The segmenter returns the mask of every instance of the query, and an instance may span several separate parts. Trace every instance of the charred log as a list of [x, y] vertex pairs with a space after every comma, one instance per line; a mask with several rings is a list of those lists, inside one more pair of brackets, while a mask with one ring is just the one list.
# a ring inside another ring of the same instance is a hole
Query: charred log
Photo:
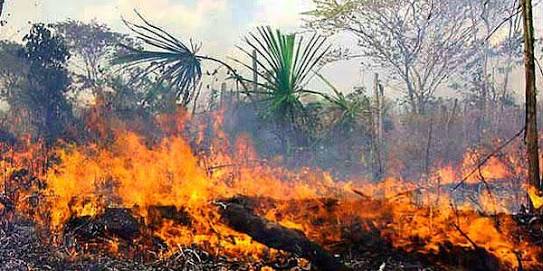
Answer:
[[182, 208], [178, 208], [174, 206], [151, 206], [148, 208], [149, 222], [150, 226], [160, 226], [164, 220], [168, 220], [172, 221], [176, 224], [180, 225], [189, 226], [192, 224], [190, 214], [186, 210]]
[[302, 232], [284, 227], [278, 224], [269, 221], [254, 214], [252, 209], [244, 203], [244, 199], [233, 199], [224, 203], [220, 209], [221, 215], [225, 223], [234, 230], [244, 233], [252, 237], [256, 241], [266, 245], [271, 248], [277, 249], [296, 254], [309, 260], [320, 270], [350, 270], [348, 268], [317, 244], [309, 240]]
[[69, 220], [66, 224], [64, 230], [66, 234], [74, 235], [80, 239], [90, 241], [101, 238], [109, 238], [116, 237], [127, 241], [131, 241], [138, 237], [141, 233], [140, 229], [141, 226], [137, 219], [131, 214], [129, 210], [121, 208], [108, 208], [103, 214], [93, 217], [91, 216], [75, 217]]

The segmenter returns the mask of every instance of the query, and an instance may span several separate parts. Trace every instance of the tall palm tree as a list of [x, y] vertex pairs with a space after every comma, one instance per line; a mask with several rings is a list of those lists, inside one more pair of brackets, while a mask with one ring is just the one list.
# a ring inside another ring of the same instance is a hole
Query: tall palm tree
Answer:
[[[242, 79], [257, 85], [257, 89], [253, 89], [246, 92], [262, 97], [268, 106], [266, 112], [270, 115], [274, 116], [283, 121], [294, 122], [298, 116], [303, 118], [304, 107], [300, 99], [303, 95], [314, 94], [324, 96], [322, 93], [306, 89], [307, 84], [312, 77], [313, 73], [330, 47], [325, 45], [326, 39], [316, 34], [312, 35], [307, 41], [303, 36], [294, 34], [284, 34], [280, 31], [268, 27], [259, 27], [255, 33], [250, 33], [245, 39], [248, 49], [240, 47], [238, 48], [257, 63], [256, 67], [240, 61], [236, 61], [258, 75], [258, 79], [264, 79], [262, 83]], [[252, 52], [256, 52], [256, 60], [253, 56]]]
[[[134, 46], [122, 44], [120, 46], [126, 49], [126, 53], [120, 55], [114, 58], [112, 62], [115, 65], [122, 65], [123, 68], [128, 68], [136, 66], [144, 66], [143, 70], [138, 77], [142, 78], [152, 75], [156, 75], [158, 84], [166, 83], [172, 88], [176, 89], [176, 98], [183, 106], [187, 106], [193, 98], [196, 89], [202, 77], [202, 61], [208, 61], [217, 63], [227, 68], [229, 73], [235, 79], [240, 81], [240, 77], [234, 69], [226, 63], [216, 58], [199, 54], [201, 46], [190, 40], [189, 45], [187, 45], [180, 40], [161, 28], [152, 24], [139, 13], [135, 11], [142, 23], [140, 24], [133, 23], [123, 19], [125, 24], [137, 37], [146, 46], [151, 49], [139, 48]], [[245, 88], [244, 82], [240, 84]]]

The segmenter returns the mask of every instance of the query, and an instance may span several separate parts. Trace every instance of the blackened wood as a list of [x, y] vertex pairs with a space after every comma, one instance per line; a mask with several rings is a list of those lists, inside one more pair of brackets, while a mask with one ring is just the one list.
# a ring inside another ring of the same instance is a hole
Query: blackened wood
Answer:
[[77, 236], [82, 239], [87, 240], [91, 240], [99, 238], [106, 238], [117, 237], [128, 241], [133, 240], [139, 236], [141, 232], [140, 229], [141, 226], [136, 218], [131, 214], [129, 210], [121, 208], [107, 208], [103, 214], [93, 217], [89, 216], [75, 217], [69, 220], [66, 224], [64, 230], [66, 233], [70, 233]]
[[468, 248], [456, 245], [449, 242], [446, 242], [440, 246], [439, 252], [435, 255], [428, 255], [433, 261], [441, 263], [451, 267], [456, 266], [464, 268], [465, 270], [476, 271], [494, 271], [503, 270], [497, 258], [486, 250], [480, 247]]
[[186, 226], [190, 226], [192, 221], [190, 215], [186, 210], [182, 208], [178, 208], [172, 205], [170, 206], [152, 206], [148, 207], [149, 226], [162, 226], [162, 222], [165, 220], [170, 220], [177, 224]]
[[227, 202], [219, 206], [223, 220], [228, 226], [237, 231], [251, 236], [254, 240], [272, 248], [289, 252], [308, 259], [319, 270], [329, 270], [333, 271], [350, 270], [337, 259], [328, 253], [317, 244], [309, 240], [302, 232], [284, 227], [278, 224], [269, 221], [254, 214], [251, 209], [239, 203], [233, 202]]

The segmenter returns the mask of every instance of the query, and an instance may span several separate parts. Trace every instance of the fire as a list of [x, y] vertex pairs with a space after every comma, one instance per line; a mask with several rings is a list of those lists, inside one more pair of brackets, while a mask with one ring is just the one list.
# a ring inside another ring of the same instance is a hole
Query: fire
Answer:
[[[348, 238], [345, 229], [358, 227], [360, 231], [375, 231], [397, 249], [423, 254], [439, 254], [449, 243], [462, 248], [483, 248], [508, 267], [517, 267], [519, 254], [527, 267], [541, 267], [538, 261], [541, 249], [516, 236], [516, 222], [503, 214], [509, 212], [507, 200], [482, 192], [477, 200], [477, 206], [470, 202], [456, 200], [444, 185], [454, 184], [476, 166], [475, 152], [468, 153], [459, 171], [450, 165], [434, 170], [428, 183], [390, 178], [378, 183], [357, 179], [340, 182], [335, 180], [329, 173], [312, 169], [289, 170], [259, 159], [247, 136], [240, 136], [232, 146], [221, 129], [221, 113], [209, 126], [199, 126], [196, 132], [198, 145], [206, 144], [206, 129], [211, 128], [214, 139], [205, 151], [198, 150], [178, 132], [185, 128], [184, 123], [178, 124], [159, 142], [150, 142], [136, 133], [123, 129], [116, 131], [114, 139], [108, 144], [69, 145], [55, 150], [59, 161], [42, 174], [46, 182], [46, 207], [41, 211], [48, 220], [39, 222], [48, 225], [54, 232], [61, 233], [67, 222], [74, 217], [93, 217], [105, 212], [106, 208], [125, 208], [130, 210], [152, 230], [152, 235], [164, 241], [170, 249], [196, 245], [216, 254], [238, 257], [263, 257], [279, 253], [224, 225], [219, 212], [221, 201], [241, 195], [256, 200], [256, 214], [269, 220], [302, 232], [311, 239], [328, 248], [347, 238], [357, 239], [353, 231]], [[487, 181], [511, 178], [509, 169], [498, 159], [491, 159], [479, 169], [480, 173], [466, 180], [470, 184], [480, 182], [481, 175]], [[542, 199], [531, 190], [530, 197], [536, 207], [543, 205]], [[110, 251], [117, 253], [120, 247], [119, 240], [110, 239]], [[171, 123], [171, 119], [164, 118], [160, 122]], [[188, 118], [182, 117], [183, 122], [189, 122]]]
[[537, 189], [532, 186], [531, 185], [528, 189], [528, 194], [532, 204], [535, 209], [540, 209], [543, 205], [543, 197]]
[[[435, 170], [435, 175], [438, 177], [441, 184], [454, 184], [459, 182], [464, 176], [468, 176], [463, 182], [467, 184], [480, 184], [482, 179], [491, 181], [509, 179], [517, 172], [512, 172], [506, 163], [495, 157], [491, 157], [481, 165], [484, 156], [474, 149], [466, 153], [460, 166], [446, 165]], [[511, 162], [513, 165], [517, 161]]]

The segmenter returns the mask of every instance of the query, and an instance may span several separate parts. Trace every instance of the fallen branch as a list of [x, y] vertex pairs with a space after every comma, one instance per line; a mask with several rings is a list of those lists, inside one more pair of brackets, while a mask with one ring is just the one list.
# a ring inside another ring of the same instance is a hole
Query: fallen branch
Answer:
[[269, 221], [256, 215], [246, 206], [236, 199], [234, 199], [219, 204], [221, 215], [225, 223], [234, 230], [244, 233], [252, 237], [256, 241], [261, 243], [271, 248], [277, 249], [292, 253], [308, 259], [319, 270], [351, 270], [336, 259], [317, 244], [309, 240], [302, 232], [287, 228], [275, 223]]
[[92, 240], [98, 238], [118, 237], [128, 241], [134, 240], [136, 238], [141, 234], [140, 225], [136, 218], [132, 215], [128, 209], [118, 208], [107, 208], [104, 213], [94, 217], [91, 216], [75, 217], [69, 220], [64, 227], [65, 234], [72, 234], [84, 240]]

